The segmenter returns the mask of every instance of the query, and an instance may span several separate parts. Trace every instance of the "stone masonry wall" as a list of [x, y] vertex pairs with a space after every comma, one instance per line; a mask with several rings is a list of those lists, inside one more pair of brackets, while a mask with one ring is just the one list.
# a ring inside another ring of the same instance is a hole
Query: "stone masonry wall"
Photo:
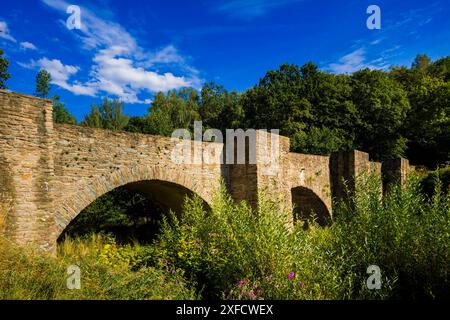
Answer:
[[[146, 180], [157, 180], [169, 182], [182, 186], [195, 192], [207, 202], [211, 201], [214, 191], [218, 188], [222, 174], [222, 164], [176, 164], [171, 159], [171, 153], [175, 146], [179, 142], [165, 137], [119, 132], [68, 125], [55, 125], [55, 145], [54, 149], [55, 169], [55, 217], [60, 231], [83, 209], [99, 196], [119, 186], [134, 182]], [[201, 155], [204, 147], [213, 145], [220, 151], [224, 144], [195, 142]]]
[[[0, 90], [0, 191], [3, 210], [7, 209], [4, 232], [7, 237], [21, 245], [36, 243], [36, 239], [44, 239], [53, 228], [53, 213], [54, 209], [50, 188], [53, 182], [54, 163], [53, 158], [53, 137], [52, 106], [51, 101], [37, 99], [33, 97]], [[37, 242], [40, 248], [46, 250], [50, 249], [51, 244], [46, 240]]]

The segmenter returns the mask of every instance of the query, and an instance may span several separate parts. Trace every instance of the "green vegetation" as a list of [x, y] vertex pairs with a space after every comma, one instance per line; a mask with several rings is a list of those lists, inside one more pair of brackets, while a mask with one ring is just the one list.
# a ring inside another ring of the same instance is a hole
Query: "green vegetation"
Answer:
[[51, 74], [47, 71], [43, 69], [39, 71], [36, 77], [36, 96], [40, 97], [41, 98], [47, 98], [50, 90], [51, 88], [50, 83], [52, 79]]
[[[185, 284], [180, 272], [170, 272], [150, 267], [137, 267], [140, 262], [140, 258], [145, 252], [141, 247], [119, 246], [111, 239], [93, 236], [83, 241], [67, 239], [59, 248], [57, 257], [42, 254], [26, 249], [14, 247], [4, 239], [0, 239], [0, 299], [196, 299], [195, 293]], [[82, 290], [68, 290], [66, 284], [68, 266], [73, 264], [79, 265], [81, 269]]]
[[77, 124], [76, 118], [70, 113], [62, 102], [60, 102], [60, 97], [56, 94], [53, 98], [53, 121], [56, 123]]
[[9, 61], [5, 58], [3, 56], [4, 53], [2, 49], [0, 49], [0, 89], [7, 89], [5, 82], [10, 78], [10, 74], [8, 72]]
[[129, 117], [123, 114], [123, 103], [116, 99], [110, 100], [105, 98], [100, 105], [92, 105], [90, 114], [86, 115], [84, 121], [81, 122], [81, 126], [82, 125], [90, 127], [107, 129], [112, 130], [122, 130], [128, 125]]
[[[423, 195], [418, 178], [412, 177], [406, 187], [392, 187], [384, 198], [380, 198], [380, 180], [375, 177], [360, 177], [358, 185], [358, 192], [351, 207], [342, 205], [336, 207], [334, 223], [329, 228], [321, 228], [311, 220], [309, 229], [305, 230], [300, 223], [290, 228], [286, 223], [293, 215], [261, 195], [264, 200], [257, 212], [253, 211], [245, 204], [235, 204], [223, 189], [217, 193], [210, 211], [205, 211], [200, 200], [196, 198], [186, 199], [184, 212], [181, 218], [171, 215], [165, 217], [158, 237], [149, 245], [117, 244], [112, 237], [94, 235], [74, 240], [67, 238], [60, 244], [57, 258], [14, 247], [3, 239], [0, 248], [0, 298], [37, 299], [186, 299], [206, 298], [251, 299], [448, 299], [450, 295], [449, 267], [450, 263], [450, 194], [444, 195], [438, 184], [432, 198]], [[72, 264], [81, 265], [82, 290], [69, 290], [65, 287], [66, 267]], [[382, 276], [382, 290], [368, 290], [366, 285], [367, 269], [371, 265], [379, 265]]]
[[445, 195], [450, 191], [450, 167], [444, 167], [446, 168], [441, 168], [434, 171], [427, 172], [422, 179], [421, 184], [424, 192], [430, 197], [438, 187]]
[[120, 243], [132, 243], [136, 241], [142, 244], [151, 242], [159, 229], [159, 224], [164, 212], [161, 208], [140, 194], [129, 190], [124, 187], [120, 187], [107, 193], [92, 203], [79, 214], [66, 228], [60, 237], [60, 241], [65, 239], [66, 236], [74, 238], [88, 236], [91, 234], [114, 235], [115, 239]]

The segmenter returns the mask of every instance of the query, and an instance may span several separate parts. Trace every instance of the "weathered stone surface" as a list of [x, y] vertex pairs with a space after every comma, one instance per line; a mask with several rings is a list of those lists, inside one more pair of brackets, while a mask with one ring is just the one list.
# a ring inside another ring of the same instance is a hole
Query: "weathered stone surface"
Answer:
[[[245, 200], [255, 208], [258, 204], [259, 191], [263, 191], [273, 199], [279, 200], [288, 209], [294, 208], [298, 214], [306, 216], [313, 210], [324, 217], [332, 217], [332, 199], [345, 197], [343, 178], [354, 186], [354, 176], [368, 169], [381, 173], [381, 163], [369, 162], [369, 154], [358, 151], [340, 153], [329, 157], [294, 153], [289, 152], [289, 139], [258, 130], [256, 134], [256, 145], [251, 150], [247, 145], [247, 154], [256, 154], [257, 164], [223, 164], [219, 163], [209, 164], [204, 161], [200, 164], [178, 164], [172, 161], [171, 154], [178, 140], [165, 137], [112, 131], [67, 125], [54, 125], [52, 119], [52, 105], [50, 100], [44, 100], [34, 97], [0, 90], [0, 219], [4, 219], [4, 229], [0, 231], [20, 245], [34, 244], [44, 250], [53, 251], [56, 245], [56, 240], [64, 229], [83, 209], [100, 196], [120, 186], [141, 192], [163, 206], [175, 210], [180, 210], [184, 196], [190, 194], [198, 194], [208, 205], [223, 178], [232, 197], [237, 201]], [[192, 149], [200, 152], [215, 150], [220, 154], [226, 149], [224, 144], [205, 142], [195, 142]], [[406, 160], [400, 160], [383, 167], [383, 172], [390, 172], [404, 180]], [[278, 143], [280, 147], [269, 162], [263, 155], [270, 155], [273, 143]]]

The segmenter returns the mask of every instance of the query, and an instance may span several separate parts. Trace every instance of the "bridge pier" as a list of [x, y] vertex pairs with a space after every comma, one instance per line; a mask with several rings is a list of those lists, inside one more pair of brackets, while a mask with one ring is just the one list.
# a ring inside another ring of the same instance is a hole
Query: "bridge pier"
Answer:
[[52, 104], [50, 100], [44, 100], [0, 90], [0, 201], [2, 202], [3, 230], [7, 238], [21, 245], [34, 244], [44, 250], [52, 250], [53, 214], [54, 208], [53, 204], [52, 181], [54, 173], [53, 148], [53, 133]]
[[405, 185], [407, 178], [409, 172], [413, 169], [410, 165], [408, 159], [402, 158], [398, 158], [396, 159], [388, 160], [383, 162], [382, 167], [382, 174], [383, 180], [384, 190], [387, 191], [390, 184], [398, 184]]
[[[340, 151], [332, 154], [330, 158], [330, 169], [332, 180], [332, 190], [334, 201], [346, 201], [352, 197], [356, 190], [356, 183], [355, 178], [359, 177], [365, 173], [374, 173], [381, 176], [381, 172], [382, 164], [378, 162], [369, 161], [369, 154], [358, 150], [352, 150], [350, 151]], [[380, 184], [380, 191], [382, 187]]]

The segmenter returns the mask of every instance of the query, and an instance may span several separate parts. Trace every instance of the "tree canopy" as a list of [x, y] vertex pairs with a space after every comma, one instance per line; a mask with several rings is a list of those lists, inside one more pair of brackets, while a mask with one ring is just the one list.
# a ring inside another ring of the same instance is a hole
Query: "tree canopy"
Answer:
[[51, 74], [47, 71], [43, 69], [39, 71], [36, 77], [36, 96], [40, 97], [41, 98], [47, 98], [50, 91]]
[[100, 105], [92, 105], [90, 113], [84, 117], [84, 119], [81, 123], [81, 125], [98, 128], [113, 130], [123, 130], [127, 127], [129, 120], [129, 116], [125, 115], [123, 111], [124, 107], [124, 103], [116, 99], [111, 100], [105, 97]]
[[5, 89], [7, 88], [5, 82], [10, 78], [10, 74], [8, 73], [8, 69], [9, 63], [8, 59], [4, 57], [3, 56], [4, 53], [2, 49], [0, 49], [0, 89]]
[[53, 98], [53, 121], [56, 123], [77, 124], [76, 118], [68, 111], [64, 104], [60, 101], [60, 97], [56, 94]]

